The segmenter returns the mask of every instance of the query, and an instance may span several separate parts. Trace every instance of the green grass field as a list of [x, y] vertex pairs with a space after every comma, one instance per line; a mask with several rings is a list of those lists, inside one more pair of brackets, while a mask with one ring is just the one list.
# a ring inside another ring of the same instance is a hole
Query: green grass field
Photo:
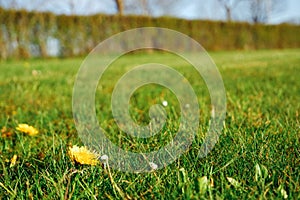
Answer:
[[[0, 140], [0, 199], [108, 199], [124, 198], [141, 199], [282, 199], [300, 199], [300, 124], [299, 120], [300, 108], [300, 49], [295, 50], [263, 50], [251, 52], [214, 52], [210, 53], [218, 67], [223, 78], [227, 96], [227, 115], [223, 131], [214, 149], [204, 158], [197, 158], [198, 150], [208, 125], [210, 112], [208, 92], [202, 80], [198, 78], [191, 67], [169, 54], [134, 54], [121, 58], [113, 64], [99, 85], [96, 95], [97, 115], [100, 124], [109, 134], [111, 140], [125, 149], [137, 151], [143, 150], [150, 151], [165, 145], [178, 125], [178, 103], [173, 93], [164, 88], [153, 85], [146, 86], [138, 90], [131, 99], [132, 106], [130, 111], [135, 121], [142, 124], [148, 122], [147, 110], [151, 104], [167, 100], [168, 121], [164, 129], [168, 136], [158, 135], [148, 140], [131, 139], [119, 131], [113, 120], [110, 110], [110, 99], [114, 84], [122, 74], [134, 64], [152, 62], [164, 62], [182, 72], [191, 82], [198, 97], [201, 110], [201, 118], [199, 132], [189, 150], [173, 163], [165, 168], [149, 173], [125, 173], [111, 169], [107, 171], [100, 165], [95, 166], [81, 165], [72, 162], [67, 154], [68, 147], [75, 144], [82, 145], [77, 133], [72, 116], [72, 92], [76, 74], [84, 58], [10, 61], [0, 62], [0, 126], [2, 133]], [[14, 128], [21, 123], [27, 123], [37, 128], [40, 133], [36, 136], [31, 137], [20, 133]], [[16, 164], [12, 167], [10, 160], [14, 154], [18, 156]]]

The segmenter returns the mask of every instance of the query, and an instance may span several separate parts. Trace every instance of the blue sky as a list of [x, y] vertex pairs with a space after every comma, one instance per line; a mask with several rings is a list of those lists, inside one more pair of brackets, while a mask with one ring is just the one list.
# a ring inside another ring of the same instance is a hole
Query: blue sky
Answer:
[[[203, 9], [201, 13], [197, 12], [197, 8], [198, 9], [195, 5], [195, 3], [191, 3], [182, 10], [179, 15], [181, 17], [189, 19], [198, 19], [200, 18], [216, 20], [224, 20], [226, 15], [224, 10], [220, 5], [218, 2], [211, 0], [213, 1], [209, 1], [206, 5], [202, 5], [207, 9]], [[274, 24], [285, 22], [291, 19], [295, 18], [299, 20], [298, 22], [300, 22], [300, 0], [282, 0], [286, 2], [286, 6], [285, 10], [284, 10], [279, 13], [275, 13], [271, 14], [269, 21], [269, 23]], [[237, 11], [239, 10], [243, 10], [243, 5], [238, 5], [233, 13], [234, 17], [238, 19], [239, 20], [244, 21], [246, 16], [241, 12]], [[189, 2], [195, 2], [200, 3], [199, 0], [193, 0]]]
[[273, 17], [270, 23], [278, 23], [286, 21], [291, 18], [298, 18], [299, 21], [297, 22], [300, 22], [300, 0], [286, 0], [287, 2], [287, 10], [280, 15], [278, 16], [273, 16]]

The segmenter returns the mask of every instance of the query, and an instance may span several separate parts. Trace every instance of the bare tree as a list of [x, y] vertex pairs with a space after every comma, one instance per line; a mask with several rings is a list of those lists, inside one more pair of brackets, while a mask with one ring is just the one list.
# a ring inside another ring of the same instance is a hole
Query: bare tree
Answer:
[[7, 8], [18, 9], [19, 9], [19, 5], [17, 0], [1, 0], [0, 3], [1, 7]]
[[43, 0], [32, 0], [30, 3], [30, 5], [28, 2], [20, 0], [0, 0], [0, 6], [5, 8], [18, 10], [21, 9], [36, 10], [41, 7], [47, 3], [47, 1]]
[[144, 15], [151, 15], [152, 11], [151, 13], [151, 9], [149, 5], [149, 0], [141, 0], [142, 7], [142, 11]]
[[[144, 15], [152, 15], [152, 7], [151, 7], [153, 4], [154, 3], [153, 0], [127, 0], [125, 1], [123, 0], [123, 14], [127, 14]], [[119, 14], [121, 13], [119, 12], [118, 12]], [[116, 1], [118, 0], [114, 0]]]
[[124, 4], [123, 0], [115, 0], [116, 5], [117, 9], [119, 15], [123, 15], [124, 11]]
[[[238, 4], [242, 2], [245, 3], [245, 9], [248, 8], [249, 13], [250, 17], [248, 17], [249, 20], [254, 23], [264, 23], [268, 22], [271, 15], [277, 12], [278, 13], [285, 9], [284, 1], [280, 0], [218, 0], [218, 1], [222, 6], [225, 10], [226, 16], [227, 21], [232, 21], [232, 11], [236, 8]], [[247, 10], [246, 13], [243, 13], [247, 15]], [[242, 12], [246, 12], [244, 11], [239, 11]]]
[[76, 5], [77, 1], [76, 3], [75, 0], [68, 0], [60, 1], [56, 0], [49, 1], [51, 0], [45, 0], [45, 1], [47, 5], [48, 6], [54, 10], [55, 8], [56, 12], [69, 13], [67, 14], [72, 15], [79, 14], [76, 11], [77, 6], [78, 8], [78, 4]]
[[183, 6], [191, 2], [188, 0], [179, 0], [181, 1], [175, 0], [144, 0], [147, 1], [147, 10], [150, 16], [151, 15], [159, 15], [157, 16], [164, 15], [177, 15], [175, 14], [179, 12], [178, 11], [183, 9]]
[[95, 5], [96, 0], [62, 0], [64, 1], [58, 0], [0, 0], [0, 6], [9, 9], [13, 9], [17, 10], [22, 9], [40, 11], [53, 11], [59, 14], [63, 13], [66, 14], [72, 15], [81, 14], [88, 14], [89, 10], [91, 10], [92, 6]]
[[218, 0], [218, 1], [225, 10], [226, 15], [226, 19], [228, 22], [232, 21], [232, 10], [243, 0]]
[[278, 12], [278, 13], [282, 11], [286, 8], [284, 4], [284, 1], [280, 0], [249, 0], [250, 6], [250, 16], [251, 22], [256, 23], [265, 23], [269, 21], [270, 15], [274, 14], [274, 13]]
[[71, 16], [72, 15], [76, 14], [75, 13], [75, 4], [74, 0], [68, 0], [67, 4], [68, 4]]

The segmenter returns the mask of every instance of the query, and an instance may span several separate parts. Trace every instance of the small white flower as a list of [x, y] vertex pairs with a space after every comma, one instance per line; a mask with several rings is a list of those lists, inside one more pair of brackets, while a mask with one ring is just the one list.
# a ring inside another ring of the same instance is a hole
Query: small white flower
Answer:
[[164, 100], [162, 103], [162, 104], [165, 108], [168, 104], [168, 102]]
[[151, 168], [151, 169], [156, 170], [158, 167], [158, 165], [152, 162], [149, 162], [149, 164]]
[[108, 160], [108, 156], [105, 154], [101, 156], [100, 159], [102, 161], [107, 161]]
[[185, 104], [185, 108], [190, 108], [190, 104]]

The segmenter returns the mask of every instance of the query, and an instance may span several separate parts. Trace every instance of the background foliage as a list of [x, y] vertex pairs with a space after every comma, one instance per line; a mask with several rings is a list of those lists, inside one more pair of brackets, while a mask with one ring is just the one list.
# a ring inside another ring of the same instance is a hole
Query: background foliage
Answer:
[[55, 15], [51, 13], [41, 13], [22, 11], [6, 10], [0, 9], [0, 48], [1, 50], [0, 55], [1, 59], [18, 58], [43, 57], [57, 56], [64, 57], [84, 55], [91, 51], [98, 43], [112, 35], [128, 29], [147, 26], [151, 27], [163, 27], [173, 29], [189, 35], [200, 43], [205, 49], [210, 50], [255, 49], [278, 48], [296, 48], [300, 47], [300, 27], [286, 24], [278, 25], [269, 25], [241, 23], [231, 23], [196, 20], [191, 21], [180, 19], [166, 17], [156, 18], [137, 16], [113, 16], [105, 15], [81, 16], [75, 16]]

